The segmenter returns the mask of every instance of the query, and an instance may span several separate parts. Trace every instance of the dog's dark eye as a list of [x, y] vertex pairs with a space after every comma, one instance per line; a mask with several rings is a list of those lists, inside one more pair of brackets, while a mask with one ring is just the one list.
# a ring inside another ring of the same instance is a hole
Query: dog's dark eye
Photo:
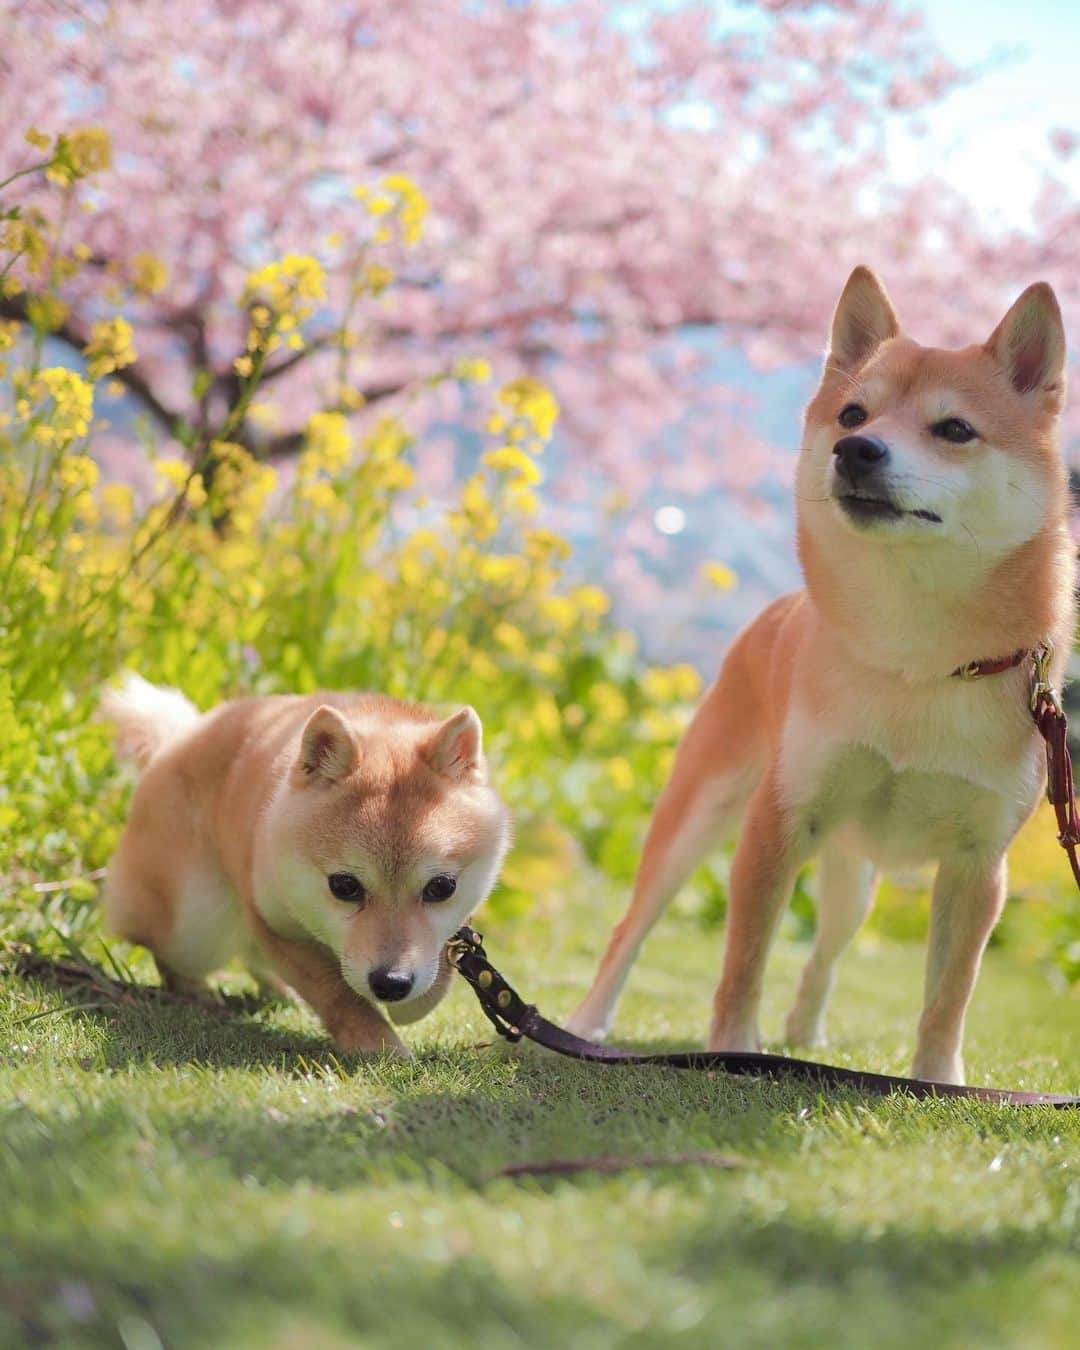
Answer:
[[347, 901], [358, 901], [363, 899], [365, 893], [363, 885], [357, 877], [349, 873], [340, 872], [329, 875], [327, 880], [331, 893], [340, 900]]
[[435, 903], [442, 902], [448, 899], [454, 894], [457, 884], [456, 879], [452, 876], [443, 874], [433, 877], [425, 886], [422, 893], [422, 897], [425, 902]]
[[951, 417], [934, 424], [931, 429], [933, 435], [954, 444], [962, 444], [977, 438], [977, 433], [971, 425], [962, 419]]
[[853, 403], [845, 406], [841, 411], [838, 418], [840, 425], [847, 429], [858, 427], [867, 421], [867, 411], [860, 405]]

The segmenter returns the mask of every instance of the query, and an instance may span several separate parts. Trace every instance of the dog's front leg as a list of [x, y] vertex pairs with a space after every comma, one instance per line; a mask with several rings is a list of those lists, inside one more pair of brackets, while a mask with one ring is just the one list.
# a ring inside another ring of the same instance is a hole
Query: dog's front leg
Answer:
[[374, 1006], [355, 992], [345, 981], [338, 961], [328, 949], [313, 943], [282, 938], [261, 921], [258, 931], [261, 944], [282, 979], [315, 1011], [338, 1048], [347, 1053], [365, 1054], [386, 1053], [408, 1058], [409, 1052]]
[[941, 862], [933, 891], [923, 1013], [920, 1020], [913, 1072], [915, 1076], [939, 1082], [964, 1083], [962, 1044], [966, 1010], [974, 988], [985, 946], [1002, 909], [1006, 887], [1006, 863], [1003, 855], [990, 862], [949, 860]]
[[766, 959], [778, 916], [791, 890], [796, 872], [807, 851], [807, 844], [782, 806], [773, 769], [762, 778], [751, 800], [731, 868], [723, 973], [716, 993], [708, 1049], [748, 1052], [762, 1048], [758, 1017]]

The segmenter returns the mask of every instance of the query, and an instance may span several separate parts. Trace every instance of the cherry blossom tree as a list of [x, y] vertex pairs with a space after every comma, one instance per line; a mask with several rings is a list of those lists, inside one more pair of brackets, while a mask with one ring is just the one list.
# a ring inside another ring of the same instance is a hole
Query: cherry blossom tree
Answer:
[[[746, 432], [739, 391], [713, 375], [707, 332], [741, 348], [757, 366], [778, 366], [819, 353], [826, 320], [848, 269], [865, 260], [883, 272], [907, 322], [924, 340], [965, 341], [991, 327], [1011, 289], [1044, 275], [1068, 298], [1080, 290], [1076, 204], [1048, 182], [1033, 233], [987, 234], [963, 199], [933, 173], [905, 187], [890, 182], [885, 140], [891, 122], [931, 116], [934, 102], [964, 76], [929, 42], [919, 12], [900, 0], [749, 0], [723, 24], [706, 4], [618, 6], [595, 0], [513, 4], [500, 0], [282, 0], [272, 5], [242, 0], [87, 0], [0, 0], [0, 164], [18, 166], [34, 153], [21, 140], [28, 124], [53, 132], [75, 122], [108, 129], [115, 163], [95, 189], [92, 212], [68, 223], [95, 264], [71, 279], [59, 335], [81, 345], [95, 319], [121, 305], [134, 327], [138, 359], [120, 374], [163, 441], [183, 422], [209, 435], [234, 398], [247, 318], [235, 303], [250, 269], [290, 250], [344, 260], [369, 247], [379, 222], [350, 191], [402, 174], [422, 186], [432, 209], [419, 247], [388, 259], [400, 278], [370, 313], [352, 373], [367, 402], [360, 418], [466, 355], [489, 357], [499, 378], [540, 373], [561, 398], [563, 471], [552, 486], [571, 502], [607, 481], [632, 503], [659, 482], [686, 494], [716, 483], [748, 488], [774, 461]], [[307, 349], [282, 353], [267, 372], [280, 422], [241, 427], [237, 435], [269, 457], [288, 455], [334, 368], [315, 321]], [[453, 416], [457, 387], [447, 382], [426, 403], [432, 419]], [[328, 301], [341, 308], [344, 282], [330, 265]], [[2, 299], [8, 317], [25, 312], [25, 294]], [[1074, 142], [1060, 130], [1053, 144], [1066, 157]]]

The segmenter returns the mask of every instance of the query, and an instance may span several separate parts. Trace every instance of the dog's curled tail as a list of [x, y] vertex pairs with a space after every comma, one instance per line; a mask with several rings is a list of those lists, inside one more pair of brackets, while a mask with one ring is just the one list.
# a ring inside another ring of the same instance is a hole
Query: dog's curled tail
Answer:
[[162, 748], [178, 738], [193, 726], [199, 717], [198, 709], [177, 689], [155, 686], [137, 674], [129, 671], [124, 673], [119, 683], [106, 688], [102, 694], [101, 709], [104, 717], [116, 726], [116, 746], [119, 757], [141, 771]]

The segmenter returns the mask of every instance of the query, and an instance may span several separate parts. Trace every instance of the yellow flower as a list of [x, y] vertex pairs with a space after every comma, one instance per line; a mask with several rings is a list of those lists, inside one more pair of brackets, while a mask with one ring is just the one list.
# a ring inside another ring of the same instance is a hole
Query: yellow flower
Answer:
[[369, 457], [374, 461], [381, 462], [395, 459], [411, 444], [411, 437], [400, 421], [392, 417], [384, 417], [379, 419], [364, 440], [364, 446]]
[[610, 609], [611, 601], [607, 594], [599, 587], [592, 585], [587, 585], [576, 588], [572, 593], [572, 598], [577, 604], [583, 614], [596, 617], [602, 616]]
[[255, 425], [269, 429], [273, 429], [281, 425], [281, 408], [271, 400], [260, 400], [254, 402], [249, 406], [248, 413], [249, 418]]
[[56, 599], [59, 591], [59, 580], [55, 572], [42, 562], [23, 553], [14, 562], [14, 578], [26, 583], [26, 589], [36, 591], [48, 604]]
[[0, 321], [0, 351], [10, 350], [13, 346], [20, 329], [19, 321], [11, 320], [9, 321]]
[[40, 332], [56, 332], [67, 318], [68, 306], [54, 294], [42, 293], [29, 296], [26, 305], [27, 316], [32, 326]]
[[702, 686], [702, 681], [700, 673], [694, 666], [684, 663], [671, 667], [671, 675], [676, 698], [686, 702], [694, 700], [699, 696]]
[[732, 590], [738, 585], [738, 577], [734, 570], [724, 563], [715, 561], [707, 561], [701, 565], [700, 572], [703, 578], [710, 584], [720, 590]]
[[31, 127], [24, 133], [24, 141], [36, 149], [47, 150], [51, 147], [51, 137], [47, 134], [37, 130]]
[[470, 664], [470, 672], [480, 681], [494, 684], [500, 679], [501, 675], [499, 668], [489, 655], [481, 649], [477, 649], [473, 653]]
[[447, 644], [448, 634], [445, 629], [437, 627], [430, 630], [427, 634], [421, 649], [424, 660], [435, 661], [443, 652]]
[[243, 294], [243, 303], [252, 307], [253, 322], [256, 311], [269, 309], [281, 319], [286, 318], [294, 323], [303, 321], [312, 311], [314, 302], [325, 299], [325, 273], [320, 263], [313, 256], [290, 253], [281, 259], [251, 272], [246, 281]]
[[383, 186], [397, 196], [398, 200], [397, 212], [401, 227], [404, 243], [415, 244], [421, 236], [428, 209], [428, 203], [423, 193], [412, 179], [400, 174], [388, 176], [383, 180]]
[[529, 485], [538, 483], [542, 476], [534, 461], [525, 453], [513, 446], [506, 445], [484, 453], [483, 461], [487, 466], [497, 471], [514, 474], [519, 482]]
[[623, 693], [612, 683], [605, 681], [599, 681], [592, 686], [589, 697], [599, 717], [609, 722], [616, 723], [624, 721], [629, 712], [629, 706]]
[[301, 498], [317, 510], [332, 511], [339, 505], [338, 499], [330, 483], [325, 480], [318, 481], [304, 484], [301, 489]]
[[493, 508], [483, 481], [478, 475], [474, 475], [464, 484], [461, 501], [463, 517], [466, 525], [478, 539], [483, 540], [494, 534], [498, 527], [498, 518]]
[[234, 532], [243, 533], [250, 531], [260, 514], [266, 498], [276, 484], [276, 472], [267, 465], [260, 465], [244, 447], [234, 442], [216, 440], [211, 443], [210, 452], [214, 469], [211, 488], [208, 495], [213, 513], [228, 517], [230, 526]]
[[527, 654], [529, 645], [527, 638], [521, 629], [507, 622], [503, 621], [495, 625], [492, 635], [497, 642], [508, 651], [515, 655], [521, 656]]
[[553, 625], [556, 629], [565, 632], [569, 631], [574, 625], [578, 618], [578, 612], [576, 606], [566, 596], [547, 596], [540, 603], [540, 609], [542, 613]]
[[154, 461], [153, 467], [158, 476], [167, 484], [177, 490], [182, 489], [188, 479], [190, 472], [190, 466], [183, 460], [173, 457], [163, 457]]
[[[397, 174], [387, 176], [382, 180], [380, 192], [373, 194], [371, 189], [363, 184], [353, 188], [353, 197], [365, 202], [367, 211], [374, 219], [391, 218], [397, 221], [403, 242], [410, 245], [416, 243], [421, 236], [428, 209], [426, 197], [413, 180], [405, 175]], [[375, 234], [375, 243], [387, 243], [392, 235], [383, 225]]]
[[132, 364], [136, 359], [137, 355], [132, 344], [132, 327], [123, 317], [96, 322], [92, 327], [91, 340], [84, 350], [90, 379], [95, 381], [107, 374]]
[[133, 517], [134, 497], [133, 490], [128, 484], [112, 482], [105, 485], [101, 491], [101, 501], [112, 523], [119, 527], [129, 526]]
[[545, 694], [537, 698], [532, 708], [532, 715], [533, 723], [540, 732], [550, 737], [556, 737], [561, 732], [562, 718], [557, 704], [551, 696]]
[[130, 263], [131, 273], [131, 282], [135, 290], [144, 295], [158, 294], [167, 284], [169, 275], [167, 266], [159, 257], [149, 252], [139, 252], [133, 256]]
[[415, 480], [415, 473], [411, 466], [405, 463], [398, 461], [386, 465], [381, 468], [379, 475], [379, 482], [389, 493], [411, 487]]
[[53, 407], [50, 417], [51, 424], [58, 438], [65, 441], [87, 434], [93, 407], [93, 387], [75, 372], [63, 367], [49, 367], [40, 371], [34, 382], [33, 393], [38, 400], [52, 399]]
[[531, 561], [544, 562], [550, 558], [563, 559], [569, 557], [572, 550], [569, 542], [564, 538], [547, 529], [535, 528], [524, 531], [524, 553]]
[[[463, 358], [455, 362], [451, 372], [454, 378], [465, 382], [488, 383], [492, 377], [492, 369], [490, 364], [487, 360], [480, 358]], [[489, 426], [490, 430], [498, 430], [502, 428], [493, 429]]]
[[302, 475], [308, 478], [321, 471], [336, 475], [347, 465], [353, 449], [353, 442], [346, 417], [339, 412], [317, 412], [310, 417], [305, 428], [305, 449], [302, 459]]
[[208, 499], [208, 494], [201, 474], [196, 473], [192, 475], [187, 484], [185, 499], [189, 509], [198, 510], [205, 505]]
[[247, 378], [251, 375], [253, 368], [252, 359], [248, 354], [234, 359], [233, 363], [234, 371], [243, 378]]
[[[81, 523], [88, 526], [97, 525], [100, 514], [98, 504], [90, 491], [84, 490], [75, 497], [73, 504], [75, 518]], [[69, 546], [72, 541], [69, 539]]]
[[82, 492], [91, 488], [96, 484], [99, 473], [97, 464], [87, 456], [76, 454], [63, 456], [56, 468], [55, 478], [60, 490], [66, 492]]
[[510, 485], [507, 494], [507, 504], [510, 509], [517, 514], [526, 517], [536, 516], [540, 508], [540, 500], [519, 481]]
[[511, 408], [515, 416], [524, 419], [542, 440], [549, 439], [559, 412], [559, 406], [553, 394], [539, 380], [526, 375], [504, 385], [498, 394], [499, 401]]
[[389, 268], [377, 263], [371, 263], [365, 267], [363, 277], [364, 283], [374, 296], [378, 296], [389, 286], [394, 279], [394, 272]]
[[493, 586], [508, 589], [523, 586], [529, 579], [529, 567], [524, 559], [514, 555], [490, 554], [477, 559], [476, 570], [479, 579]]
[[46, 175], [50, 180], [63, 185], [69, 185], [90, 174], [110, 167], [112, 160], [111, 140], [107, 131], [99, 127], [89, 127], [75, 130], [57, 137], [54, 153], [54, 161], [46, 171]]

